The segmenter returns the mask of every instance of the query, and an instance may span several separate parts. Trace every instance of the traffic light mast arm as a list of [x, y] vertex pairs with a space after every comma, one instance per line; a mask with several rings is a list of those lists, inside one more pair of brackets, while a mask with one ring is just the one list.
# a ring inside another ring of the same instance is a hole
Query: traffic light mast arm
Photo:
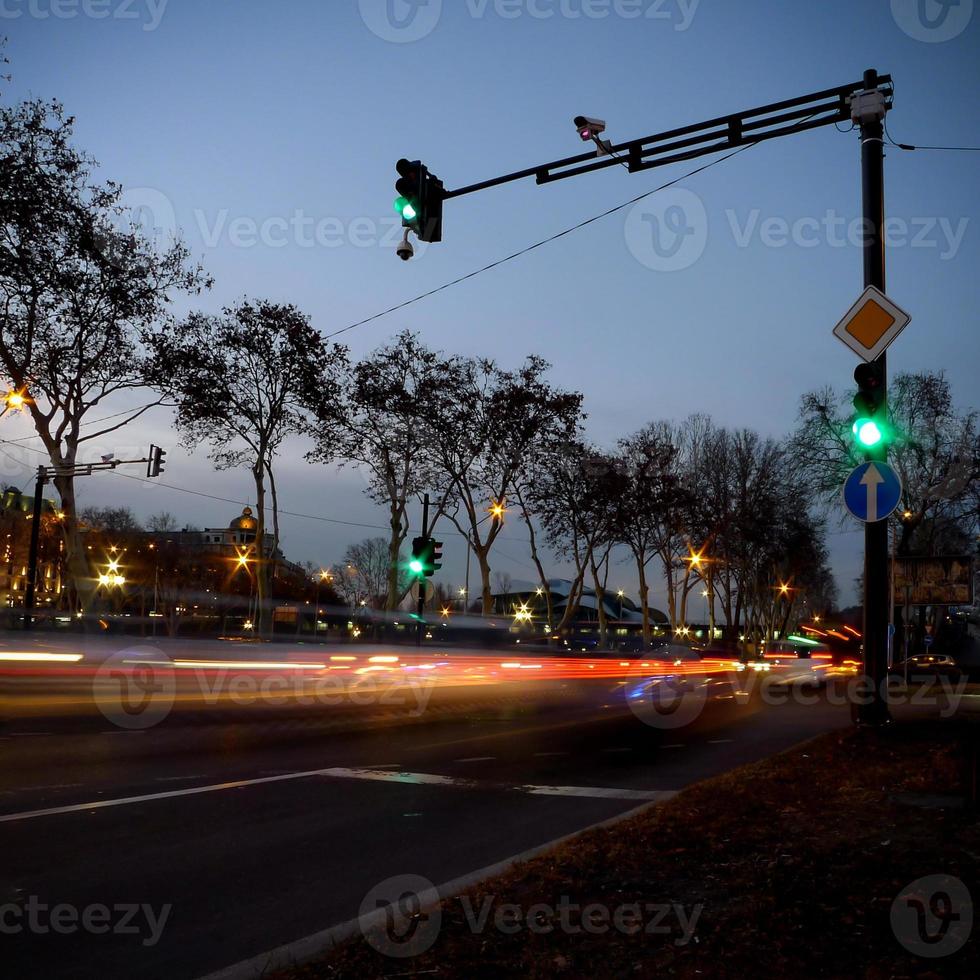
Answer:
[[[863, 80], [851, 84], [713, 119], [611, 146], [610, 155], [597, 158], [595, 150], [444, 192], [443, 201], [533, 176], [539, 185], [614, 166], [625, 165], [633, 173], [840, 122], [849, 122], [852, 114], [847, 99], [866, 88]], [[882, 75], [877, 77], [880, 85], [891, 86], [891, 75]]]

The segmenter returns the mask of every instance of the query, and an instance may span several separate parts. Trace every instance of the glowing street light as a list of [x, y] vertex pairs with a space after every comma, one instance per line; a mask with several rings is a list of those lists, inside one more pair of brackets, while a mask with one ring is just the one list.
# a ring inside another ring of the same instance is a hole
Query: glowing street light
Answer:
[[501, 521], [506, 513], [506, 508], [503, 501], [494, 501], [491, 505], [488, 511], [490, 515], [494, 520]]
[[516, 623], [529, 623], [532, 619], [532, 613], [530, 609], [526, 604], [523, 603], [515, 609], [514, 618]]

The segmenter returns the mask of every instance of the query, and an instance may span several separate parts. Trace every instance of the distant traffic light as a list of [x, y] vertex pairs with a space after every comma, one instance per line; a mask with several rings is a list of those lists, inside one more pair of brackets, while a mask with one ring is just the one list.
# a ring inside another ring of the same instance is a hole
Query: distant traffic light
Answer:
[[148, 456], [147, 477], [152, 478], [159, 476], [164, 470], [166, 451], [160, 447], [151, 444]]
[[887, 413], [885, 399], [884, 373], [879, 361], [862, 363], [855, 369], [854, 378], [858, 386], [858, 391], [854, 398], [855, 417], [852, 427], [852, 432], [860, 446], [866, 450], [876, 449], [886, 442], [888, 435]]
[[395, 164], [399, 177], [394, 186], [398, 195], [394, 207], [401, 217], [403, 227], [410, 228], [422, 242], [438, 242], [442, 240], [442, 224], [444, 183], [429, 172], [421, 162], [401, 159]]

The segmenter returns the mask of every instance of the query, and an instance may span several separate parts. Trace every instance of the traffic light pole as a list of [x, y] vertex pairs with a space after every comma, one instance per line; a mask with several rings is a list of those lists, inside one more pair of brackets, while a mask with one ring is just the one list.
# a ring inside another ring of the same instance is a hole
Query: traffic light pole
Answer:
[[[888, 519], [865, 523], [864, 600], [864, 672], [869, 692], [868, 701], [857, 706], [856, 717], [860, 725], [884, 725], [891, 720], [884, 692], [888, 666], [888, 628], [892, 615], [890, 608], [888, 537]], [[864, 286], [874, 286], [885, 294], [884, 189], [884, 166], [883, 123], [886, 106], [882, 98], [879, 111], [871, 111], [860, 118], [864, 231], [863, 244]], [[887, 462], [887, 439], [868, 452], [869, 461]], [[876, 70], [868, 70], [864, 76], [865, 92], [877, 91], [880, 83]], [[880, 365], [883, 390], [887, 387], [886, 354], [882, 353], [877, 360]]]
[[[423, 638], [424, 626], [424, 611], [426, 596], [426, 580], [424, 575], [420, 575], [418, 581], [418, 590], [419, 588], [417, 611], [417, 633], [416, 637], [417, 647], [421, 647]], [[429, 507], [430, 501], [428, 493], [424, 495], [422, 526], [422, 538], [428, 538], [429, 534], [428, 522], [429, 518]]]
[[[566, 158], [441, 192], [442, 202], [531, 177], [541, 185], [616, 166], [624, 166], [632, 174], [842, 122], [859, 122], [862, 142], [862, 186], [865, 223], [863, 253], [865, 283], [885, 292], [883, 138], [884, 116], [892, 101], [891, 77], [871, 69], [865, 72], [861, 81], [667, 131]], [[888, 626], [891, 616], [889, 603], [888, 520], [866, 523], [864, 586], [864, 671], [873, 689], [868, 704], [857, 707], [855, 718], [861, 724], [884, 724], [890, 720], [882, 686], [887, 676]], [[868, 451], [869, 461], [884, 461], [887, 456], [886, 439], [881, 446]], [[884, 373], [885, 354], [877, 359]]]
[[53, 467], [39, 466], [37, 476], [32, 514], [32, 522], [24, 597], [23, 624], [25, 630], [30, 630], [33, 625], [33, 612], [36, 600], [36, 583], [39, 559], [39, 545], [41, 518], [43, 505], [43, 489], [50, 480], [56, 477], [69, 477], [86, 476], [98, 471], [113, 470], [119, 466], [137, 463], [152, 463], [155, 459], [158, 466], [162, 457], [153, 457], [153, 449], [158, 447], [151, 447], [151, 453], [149, 457], [133, 460], [105, 460], [101, 462], [62, 467]]
[[32, 613], [35, 603], [35, 583], [37, 572], [43, 489], [47, 481], [47, 474], [45, 466], [39, 466], [35, 488], [35, 492], [32, 515], [32, 521], [24, 604], [24, 630], [30, 630], [33, 620]]

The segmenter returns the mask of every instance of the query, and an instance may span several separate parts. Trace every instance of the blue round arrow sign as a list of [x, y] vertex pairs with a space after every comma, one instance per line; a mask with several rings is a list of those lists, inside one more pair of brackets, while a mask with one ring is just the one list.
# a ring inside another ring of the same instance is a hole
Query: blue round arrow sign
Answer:
[[898, 506], [902, 495], [902, 484], [897, 472], [885, 462], [870, 462], [859, 465], [851, 472], [844, 484], [843, 493], [845, 505], [850, 513], [862, 522], [873, 523], [884, 519], [891, 515]]

